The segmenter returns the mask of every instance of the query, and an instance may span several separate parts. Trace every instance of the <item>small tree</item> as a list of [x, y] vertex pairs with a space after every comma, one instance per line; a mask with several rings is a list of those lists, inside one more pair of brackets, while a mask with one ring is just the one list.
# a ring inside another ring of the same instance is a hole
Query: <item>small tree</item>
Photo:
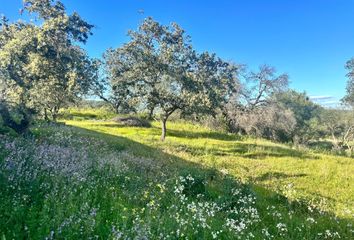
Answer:
[[347, 80], [346, 94], [342, 101], [345, 106], [349, 107], [350, 111], [346, 111], [346, 113], [341, 122], [344, 127], [344, 129], [342, 137], [342, 141], [345, 146], [346, 146], [350, 153], [352, 153], [354, 149], [354, 118], [353, 114], [354, 102], [354, 58], [350, 59], [352, 60], [347, 61], [346, 66], [345, 66], [348, 71], [347, 75], [348, 81]]
[[346, 94], [342, 101], [345, 105], [347, 105], [351, 107], [354, 107], [354, 58], [353, 58], [347, 62], [345, 67], [348, 71], [347, 75], [346, 75], [348, 79], [346, 89]]
[[266, 119], [272, 119], [276, 118], [289, 120], [289, 126], [292, 126], [292, 116], [286, 112], [281, 116], [274, 109], [282, 110], [286, 108], [278, 107], [274, 102], [273, 96], [278, 93], [285, 91], [288, 86], [288, 76], [284, 74], [277, 75], [275, 70], [276, 69], [267, 65], [259, 66], [259, 72], [248, 72], [244, 66], [241, 70], [241, 74], [242, 80], [240, 88], [237, 95], [230, 97], [224, 107], [223, 113], [228, 123], [228, 127], [230, 131], [249, 133], [253, 133], [259, 136], [264, 135], [265, 129], [274, 129], [275, 125], [270, 126], [270, 121], [266, 121]]
[[354, 119], [352, 111], [344, 109], [324, 109], [321, 111], [320, 122], [323, 127], [325, 135], [331, 138], [333, 144], [334, 150], [342, 150], [346, 149], [351, 155], [354, 149]]
[[289, 137], [296, 143], [305, 143], [311, 138], [315, 137], [317, 130], [313, 128], [312, 123], [318, 119], [322, 107], [312, 102], [306, 94], [307, 93], [299, 93], [294, 90], [290, 90], [285, 92], [279, 93], [274, 96], [274, 100], [280, 105], [287, 109], [291, 110], [294, 114], [296, 120], [296, 124], [294, 129], [291, 133]]
[[245, 103], [248, 108], [255, 108], [261, 105], [268, 105], [271, 101], [271, 97], [278, 93], [286, 91], [288, 87], [289, 83], [289, 78], [287, 74], [276, 75], [276, 71], [275, 68], [267, 65], [263, 65], [259, 67], [259, 72], [251, 72], [244, 75], [245, 77], [244, 86], [241, 92], [242, 101]]
[[235, 113], [237, 118], [238, 128], [242, 130], [244, 133], [273, 140], [285, 142], [289, 140], [289, 135], [293, 132], [296, 122], [294, 115], [292, 111], [284, 108], [275, 103], [270, 104], [266, 105], [252, 109], [247, 109], [243, 111], [239, 111]]

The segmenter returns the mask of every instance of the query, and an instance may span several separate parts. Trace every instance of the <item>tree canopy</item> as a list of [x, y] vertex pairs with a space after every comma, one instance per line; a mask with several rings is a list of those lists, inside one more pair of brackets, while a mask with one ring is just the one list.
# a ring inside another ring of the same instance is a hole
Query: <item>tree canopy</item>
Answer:
[[[34, 116], [56, 121], [60, 109], [67, 107], [80, 101], [90, 94], [106, 102], [115, 113], [148, 113], [150, 119], [160, 120], [162, 127], [161, 140], [165, 140], [167, 129], [167, 122], [174, 113], [177, 117], [198, 120], [207, 117], [218, 119], [226, 131], [242, 134], [249, 134], [281, 141], [308, 142], [311, 137], [320, 136], [323, 131], [317, 125], [332, 126], [335, 118], [328, 112], [325, 118], [323, 108], [312, 102], [305, 93], [300, 93], [289, 89], [289, 76], [285, 73], [278, 73], [271, 65], [261, 65], [257, 71], [250, 70], [243, 65], [224, 60], [214, 53], [196, 51], [189, 36], [182, 27], [175, 23], [164, 25], [149, 17], [144, 20], [137, 29], [128, 32], [129, 40], [120, 47], [108, 49], [99, 60], [90, 58], [83, 47], [92, 33], [94, 26], [82, 19], [78, 13], [68, 14], [62, 1], [46, 0], [25, 0], [22, 11], [33, 17], [33, 21], [19, 20], [11, 23], [5, 16], [0, 20], [0, 122], [20, 133], [26, 132]], [[345, 63], [348, 74], [347, 93], [342, 102], [351, 107], [354, 107], [354, 58]], [[326, 136], [333, 135], [334, 129], [347, 129], [351, 131], [350, 114], [343, 114], [340, 127], [327, 127]]]
[[[42, 0], [24, 1], [24, 10], [38, 18], [36, 22], [26, 22], [22, 20], [12, 23], [3, 17], [0, 32], [0, 77], [2, 94], [0, 113], [6, 125], [20, 132], [26, 129], [30, 121], [31, 112], [50, 111], [54, 118], [60, 108], [76, 100], [89, 90], [91, 79], [95, 76], [91, 67], [92, 63], [87, 54], [78, 43], [85, 43], [92, 30], [93, 26], [84, 21], [76, 12], [69, 16], [65, 11], [65, 7], [60, 1]], [[23, 121], [16, 127], [16, 122], [9, 114], [9, 109], [14, 109], [19, 112]]]
[[191, 45], [190, 38], [178, 24], [173, 23], [169, 26], [162, 25], [148, 17], [141, 25], [138, 30], [129, 32], [130, 41], [119, 48], [108, 50], [104, 56], [111, 85], [112, 93], [115, 99], [122, 97], [134, 99], [137, 108], [151, 108], [155, 112], [162, 124], [162, 132], [161, 139], [164, 140], [166, 133], [166, 123], [170, 115], [177, 110], [190, 113], [198, 113], [207, 109], [213, 110], [231, 95], [237, 82], [235, 75], [237, 68], [212, 54], [207, 53], [197, 54]]
[[346, 62], [345, 68], [348, 70], [347, 76], [348, 79], [346, 89], [346, 94], [344, 98], [342, 99], [343, 103], [352, 107], [354, 106], [354, 58], [353, 58]]

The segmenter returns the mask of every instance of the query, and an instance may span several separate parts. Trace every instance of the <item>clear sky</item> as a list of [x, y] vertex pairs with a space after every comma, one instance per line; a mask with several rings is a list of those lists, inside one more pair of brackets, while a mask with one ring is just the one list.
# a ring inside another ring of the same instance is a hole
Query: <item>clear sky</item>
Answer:
[[[279, 73], [285, 72], [290, 75], [291, 87], [300, 91], [306, 91], [310, 96], [327, 97], [322, 99], [323, 103], [339, 100], [345, 93], [346, 77], [345, 62], [354, 56], [354, 0], [228, 0], [193, 0], [67, 0], [63, 0], [69, 12], [76, 11], [89, 22], [95, 25], [94, 34], [89, 40], [86, 48], [91, 56], [98, 57], [109, 47], [118, 47], [127, 40], [126, 34], [129, 29], [136, 29], [139, 24], [145, 17], [150, 16], [161, 23], [166, 24], [174, 21], [180, 24], [187, 32], [191, 36], [194, 47], [199, 51], [215, 52], [222, 58], [239, 63], [244, 63], [253, 68], [265, 63], [276, 67]], [[11, 20], [18, 20], [22, 0], [0, 0], [0, 12], [6, 15]]]

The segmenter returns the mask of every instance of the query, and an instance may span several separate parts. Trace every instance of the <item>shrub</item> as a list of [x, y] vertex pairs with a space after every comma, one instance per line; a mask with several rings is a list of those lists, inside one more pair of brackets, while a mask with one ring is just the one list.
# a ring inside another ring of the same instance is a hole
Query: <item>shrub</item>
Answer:
[[141, 127], [150, 128], [151, 126], [150, 122], [147, 120], [141, 118], [129, 116], [127, 117], [116, 117], [112, 119], [115, 122], [119, 123], [120, 125], [134, 127]]

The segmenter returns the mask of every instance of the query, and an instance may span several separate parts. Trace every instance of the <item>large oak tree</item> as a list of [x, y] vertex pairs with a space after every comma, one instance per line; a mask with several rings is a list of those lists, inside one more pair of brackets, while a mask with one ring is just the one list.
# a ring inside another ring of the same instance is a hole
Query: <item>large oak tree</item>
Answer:
[[140, 108], [145, 108], [154, 111], [161, 123], [162, 127], [161, 141], [165, 139], [166, 133], [166, 124], [169, 117], [178, 110], [187, 113], [206, 111], [206, 109], [213, 110], [227, 98], [234, 89], [228, 81], [235, 81], [236, 67], [219, 59], [214, 55], [206, 53], [198, 54], [193, 49], [189, 38], [181, 27], [175, 23], [168, 26], [162, 25], [148, 17], [140, 26], [138, 30], [129, 32], [130, 41], [119, 48], [108, 50], [105, 55], [105, 61], [113, 96], [117, 99], [124, 96], [129, 99], [135, 99], [134, 103]]
[[[67, 14], [63, 5], [60, 1], [44, 0], [25, 0], [24, 5], [24, 10], [34, 17], [36, 21], [26, 22], [22, 20], [10, 24], [5, 18], [1, 23], [0, 36], [0, 79], [1, 85], [0, 114], [5, 125], [12, 128], [19, 133], [27, 130], [33, 113], [42, 111], [46, 113], [51, 112], [54, 120], [60, 108], [65, 106], [69, 103], [74, 102], [89, 90], [94, 74], [91, 61], [84, 50], [80, 47], [79, 43], [85, 43], [93, 26], [84, 21], [77, 13]], [[11, 112], [17, 112], [22, 120], [17, 120], [12, 116]]]

